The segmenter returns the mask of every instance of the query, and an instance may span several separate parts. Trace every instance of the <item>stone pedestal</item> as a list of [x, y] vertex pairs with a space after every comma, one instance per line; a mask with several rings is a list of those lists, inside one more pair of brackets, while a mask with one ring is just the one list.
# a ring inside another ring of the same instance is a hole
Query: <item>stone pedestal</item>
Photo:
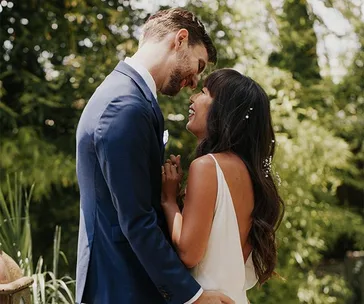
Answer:
[[0, 304], [29, 304], [31, 303], [29, 286], [33, 283], [33, 279], [30, 277], [24, 277], [22, 272], [20, 268], [11, 257], [4, 252], [0, 250]]

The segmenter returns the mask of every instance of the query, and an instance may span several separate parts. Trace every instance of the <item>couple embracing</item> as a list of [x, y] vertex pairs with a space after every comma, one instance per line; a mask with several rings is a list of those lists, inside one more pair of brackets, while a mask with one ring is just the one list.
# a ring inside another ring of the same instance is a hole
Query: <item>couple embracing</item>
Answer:
[[216, 63], [217, 57], [216, 50], [202, 23], [190, 12], [178, 8], [158, 12], [146, 21], [137, 51], [132, 57], [120, 62], [97, 89], [82, 112], [77, 131], [77, 173], [81, 198], [77, 269], [76, 302], [91, 304], [130, 304], [249, 303], [245, 292], [257, 283], [262, 284], [273, 275], [276, 262], [275, 230], [281, 219], [283, 206], [269, 168], [269, 161], [274, 155], [274, 135], [271, 119], [269, 100], [263, 89], [253, 80], [231, 69], [218, 70], [207, 76], [201, 91], [191, 96], [187, 129], [197, 137], [196, 159], [190, 165], [183, 210], [176, 203], [182, 173], [180, 156], [172, 156], [164, 163], [164, 121], [157, 99], [157, 92], [174, 97], [183, 87], [196, 88], [200, 75], [209, 63]]

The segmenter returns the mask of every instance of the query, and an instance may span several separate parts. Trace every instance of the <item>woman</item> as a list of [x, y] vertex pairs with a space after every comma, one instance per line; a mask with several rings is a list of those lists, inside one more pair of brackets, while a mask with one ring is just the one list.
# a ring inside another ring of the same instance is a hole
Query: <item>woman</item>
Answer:
[[181, 259], [204, 289], [221, 291], [240, 304], [247, 303], [246, 290], [254, 286], [258, 280], [261, 285], [273, 275], [277, 257], [275, 238], [275, 232], [282, 218], [283, 212], [283, 203], [277, 192], [270, 168], [270, 162], [274, 153], [275, 139], [271, 120], [269, 100], [265, 92], [256, 82], [232, 69], [220, 69], [208, 76], [200, 93], [191, 96], [187, 129], [198, 138], [197, 157], [190, 166], [183, 212], [181, 213], [176, 202], [178, 189], [181, 178], [180, 157], [173, 157], [162, 167], [163, 191], [162, 204], [173, 243]]

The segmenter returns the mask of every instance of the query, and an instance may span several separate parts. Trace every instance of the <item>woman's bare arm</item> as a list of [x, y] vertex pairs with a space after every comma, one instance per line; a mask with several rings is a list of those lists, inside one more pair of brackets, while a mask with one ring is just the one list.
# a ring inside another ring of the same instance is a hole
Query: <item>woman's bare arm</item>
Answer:
[[165, 167], [165, 174], [163, 190], [164, 192], [164, 199], [162, 202], [172, 240], [181, 259], [187, 267], [191, 268], [198, 264], [203, 257], [206, 250], [211, 229], [214, 214], [217, 192], [217, 180], [215, 163], [211, 157], [207, 156], [203, 156], [193, 161], [190, 167], [183, 213], [181, 213], [176, 202], [176, 191], [174, 187], [178, 179], [178, 175], [176, 167], [170, 164]]

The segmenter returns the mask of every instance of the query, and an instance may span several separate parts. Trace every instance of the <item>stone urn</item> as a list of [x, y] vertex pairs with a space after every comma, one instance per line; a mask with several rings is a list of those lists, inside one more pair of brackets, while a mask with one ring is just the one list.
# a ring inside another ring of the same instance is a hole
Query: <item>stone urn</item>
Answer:
[[1, 250], [0, 251], [0, 304], [31, 304], [30, 295], [30, 291], [29, 286], [33, 283], [33, 279], [30, 277], [24, 277], [21, 269], [20, 268], [11, 257]]

